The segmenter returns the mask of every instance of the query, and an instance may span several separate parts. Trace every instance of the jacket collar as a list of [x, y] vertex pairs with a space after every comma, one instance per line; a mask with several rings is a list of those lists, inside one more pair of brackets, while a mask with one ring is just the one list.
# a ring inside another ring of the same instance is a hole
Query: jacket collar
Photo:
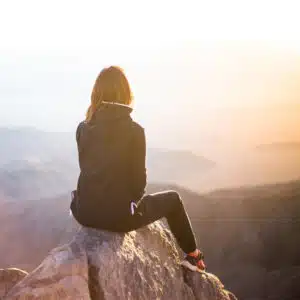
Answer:
[[114, 120], [123, 118], [130, 117], [130, 113], [131, 113], [133, 109], [130, 106], [117, 103], [106, 102], [102, 102], [100, 106], [97, 111], [96, 111], [94, 116], [93, 119], [98, 120]]

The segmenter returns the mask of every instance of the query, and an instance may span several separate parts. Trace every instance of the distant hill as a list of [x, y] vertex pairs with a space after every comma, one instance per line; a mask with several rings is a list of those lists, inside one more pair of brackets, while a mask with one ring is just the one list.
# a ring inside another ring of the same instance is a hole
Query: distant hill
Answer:
[[71, 161], [77, 156], [77, 152], [74, 134], [68, 133], [59, 133], [45, 132], [30, 128], [25, 127], [15, 128], [0, 128], [1, 149], [0, 156], [0, 166], [8, 163], [12, 161], [31, 160], [49, 161], [56, 159]]
[[271, 184], [277, 182], [284, 182], [292, 180], [296, 180], [300, 178], [300, 143], [294, 142], [289, 143], [277, 143], [260, 145], [254, 148], [246, 148], [240, 149], [235, 152], [228, 151], [224, 156], [215, 160], [217, 165], [198, 179], [198, 183], [199, 187], [197, 191], [204, 191], [213, 190], [221, 188], [236, 188], [240, 186], [251, 185], [260, 185]]
[[70, 198], [69, 193], [58, 197], [38, 199], [38, 198], [22, 201], [17, 201], [13, 199], [0, 198], [0, 225], [3, 226], [0, 235], [1, 246], [0, 249], [0, 266], [10, 266], [14, 265], [27, 270], [32, 270], [45, 256], [54, 246], [66, 242], [72, 237], [78, 226], [69, 215], [69, 208]]
[[[221, 190], [201, 195], [184, 188], [175, 185], [155, 184], [149, 184], [146, 191], [149, 193], [167, 190], [178, 190], [186, 206], [190, 216], [195, 225], [204, 248], [210, 248], [208, 240], [214, 243], [220, 242], [222, 238], [215, 240], [212, 233], [215, 227], [220, 227], [221, 232], [229, 225], [235, 225], [246, 223], [252, 226], [260, 226], [263, 224], [268, 224], [275, 227], [279, 224], [291, 225], [300, 222], [300, 181], [289, 182], [289, 183]], [[9, 228], [9, 224], [14, 224], [28, 222], [40, 222], [45, 228], [54, 229], [52, 223], [59, 224], [68, 220], [68, 214], [70, 199], [70, 195], [67, 193], [56, 197], [48, 198], [34, 198], [23, 201], [19, 201], [12, 198], [5, 198], [5, 196], [0, 196], [0, 225], [7, 223], [4, 228]], [[65, 226], [57, 226], [58, 231], [63, 231]], [[19, 227], [26, 231], [27, 226], [23, 226]], [[271, 251], [275, 252], [280, 248], [277, 247]], [[212, 226], [208, 232], [206, 226]], [[230, 230], [241, 230], [237, 227]], [[290, 259], [289, 255], [283, 259]], [[261, 232], [256, 232], [255, 235], [263, 233]], [[280, 264], [284, 261], [275, 261]], [[49, 222], [45, 219], [52, 218]], [[278, 239], [279, 245], [282, 241]], [[239, 242], [243, 242], [244, 237]]]
[[[77, 148], [74, 134], [68, 133], [54, 133], [44, 132], [29, 128], [20, 128], [14, 129], [4, 128], [0, 128], [1, 149], [0, 156], [0, 178], [3, 182], [2, 187], [9, 195], [17, 196], [11, 189], [17, 185], [17, 190], [22, 194], [30, 197], [42, 190], [46, 192], [43, 194], [38, 194], [42, 197], [54, 196], [72, 190], [76, 186], [79, 169], [78, 168]], [[193, 181], [198, 177], [204, 174], [215, 166], [213, 162], [205, 158], [189, 152], [147, 148], [147, 164], [148, 180], [152, 182], [154, 181], [177, 184], [181, 184], [187, 187], [193, 187]], [[39, 173], [40, 178], [36, 178], [37, 170], [44, 171]], [[48, 191], [39, 187], [39, 186], [48, 186]], [[20, 176], [26, 177], [20, 181]], [[20, 182], [24, 183], [23, 187], [20, 186]]]
[[197, 178], [204, 176], [210, 171], [215, 168], [216, 164], [212, 161], [204, 157], [196, 155], [187, 151], [165, 150], [166, 149], [149, 148], [147, 152], [147, 174], [150, 182], [157, 182], [169, 184], [175, 184], [187, 187], [188, 188], [193, 189], [199, 185]]
[[[147, 169], [149, 181], [170, 184], [177, 184], [198, 192], [206, 192], [219, 188], [233, 188], [246, 185], [260, 185], [278, 182], [284, 182], [300, 178], [300, 153], [297, 142], [261, 145], [256, 148], [243, 149], [235, 152], [227, 149], [222, 155], [208, 158], [188, 151], [169, 150], [149, 147], [147, 151]], [[4, 170], [11, 172], [16, 169], [25, 162], [31, 166], [22, 168], [27, 170], [36, 168], [35, 164], [45, 165], [45, 170], [50, 166], [63, 174], [62, 186], [58, 183], [55, 195], [68, 191], [76, 185], [76, 177], [78, 173], [77, 151], [74, 133], [57, 133], [45, 132], [29, 128], [0, 128], [1, 149], [0, 154], [0, 174]], [[60, 180], [60, 174], [56, 173], [56, 182]], [[70, 186], [65, 185], [67, 180]], [[222, 153], [222, 149], [217, 150]], [[49, 186], [53, 185], [49, 181]]]
[[300, 142], [279, 142], [277, 143], [263, 144], [256, 146], [256, 149], [260, 151], [299, 151], [299, 157], [300, 155]]
[[78, 170], [69, 165], [62, 164], [55, 162], [54, 164], [44, 163], [33, 164], [26, 161], [21, 161], [17, 162], [11, 163], [0, 168], [0, 190], [2, 194], [15, 199], [25, 200], [32, 199], [50, 197], [54, 197], [70, 191], [76, 188], [76, 182], [78, 175]]

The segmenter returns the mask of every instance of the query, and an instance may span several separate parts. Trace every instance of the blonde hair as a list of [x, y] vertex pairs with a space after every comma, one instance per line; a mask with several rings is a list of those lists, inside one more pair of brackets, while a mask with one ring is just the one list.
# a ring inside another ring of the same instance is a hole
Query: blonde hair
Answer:
[[123, 70], [119, 67], [115, 66], [111, 66], [103, 69], [99, 74], [94, 84], [91, 96], [91, 103], [86, 113], [86, 120], [90, 121], [96, 111], [100, 106], [102, 102], [115, 103], [126, 105], [131, 105], [133, 97], [129, 83], [125, 75]]

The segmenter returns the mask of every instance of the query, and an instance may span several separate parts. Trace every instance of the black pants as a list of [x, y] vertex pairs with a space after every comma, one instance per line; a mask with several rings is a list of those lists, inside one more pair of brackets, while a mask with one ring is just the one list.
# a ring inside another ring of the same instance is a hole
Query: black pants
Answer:
[[196, 241], [189, 218], [186, 212], [181, 199], [178, 193], [173, 191], [167, 191], [158, 193], [146, 195], [139, 201], [137, 212], [132, 216], [127, 224], [127, 231], [135, 230], [151, 223], [164, 217], [166, 217], [170, 229], [177, 241], [181, 249], [186, 253], [192, 252], [197, 248]]

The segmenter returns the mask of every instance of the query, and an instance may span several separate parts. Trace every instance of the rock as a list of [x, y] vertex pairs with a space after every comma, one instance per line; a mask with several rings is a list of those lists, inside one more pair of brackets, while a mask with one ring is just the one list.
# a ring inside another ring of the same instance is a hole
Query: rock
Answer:
[[147, 300], [151, 299], [210, 300], [226, 300], [235, 299], [230, 293], [225, 290], [218, 278], [211, 274], [203, 272], [192, 272], [184, 269], [179, 265], [180, 260], [173, 236], [160, 221], [148, 226], [126, 234], [113, 233], [82, 227], [70, 243], [55, 249], [48, 255], [41, 265], [20, 282], [12, 288], [4, 299], [16, 300], [29, 299], [91, 299], [95, 300], [132, 299]]
[[0, 299], [5, 296], [8, 292], [9, 290], [26, 276], [28, 275], [28, 273], [22, 270], [15, 268], [9, 268], [7, 269], [0, 269]]
[[238, 299], [232, 292], [228, 291], [227, 292], [229, 296], [229, 299], [232, 300], [238, 300]]
[[203, 272], [199, 272], [195, 273], [185, 269], [183, 269], [184, 281], [193, 289], [194, 299], [199, 300], [221, 299], [236, 300], [236, 297], [231, 293], [225, 290], [223, 285], [218, 278], [214, 275], [209, 273]]

